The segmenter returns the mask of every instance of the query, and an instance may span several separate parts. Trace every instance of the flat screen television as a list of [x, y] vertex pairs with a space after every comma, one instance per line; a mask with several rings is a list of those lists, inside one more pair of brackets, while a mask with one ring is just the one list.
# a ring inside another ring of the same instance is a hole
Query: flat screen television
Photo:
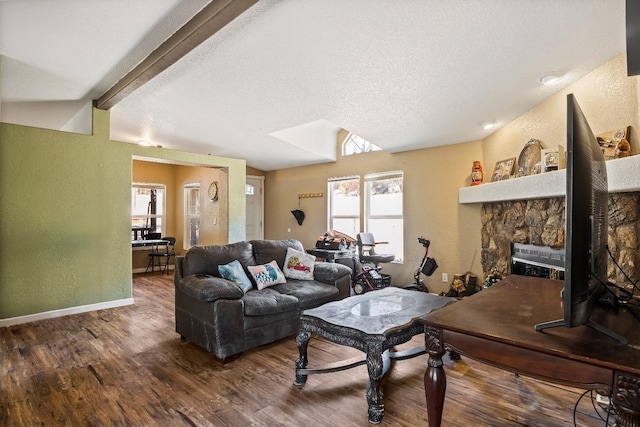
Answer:
[[600, 296], [604, 291], [607, 283], [608, 195], [608, 189], [606, 165], [602, 150], [573, 94], [568, 94], [567, 99], [567, 137], [565, 225], [565, 262], [564, 285], [562, 296], [563, 318], [535, 325], [537, 331], [553, 327], [563, 326], [569, 328], [584, 325], [591, 327], [617, 340], [622, 344], [626, 344], [626, 339], [596, 323], [590, 319]]

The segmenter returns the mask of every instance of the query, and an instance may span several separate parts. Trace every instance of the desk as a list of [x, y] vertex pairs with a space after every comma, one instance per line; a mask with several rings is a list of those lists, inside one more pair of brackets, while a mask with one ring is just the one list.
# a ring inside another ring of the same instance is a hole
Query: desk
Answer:
[[607, 336], [584, 326], [573, 328], [559, 327], [538, 332], [534, 330], [534, 324], [562, 318], [560, 292], [563, 286], [562, 281], [522, 276], [510, 276], [491, 287], [451, 305], [423, 316], [420, 320], [425, 327], [425, 342], [429, 357], [424, 379], [429, 427], [440, 427], [446, 388], [446, 377], [442, 360], [445, 351], [453, 349], [463, 355], [508, 371], [556, 383], [587, 389], [612, 392], [612, 401], [619, 413], [615, 422], [620, 426], [639, 426], [640, 419], [640, 324], [626, 308], [618, 311], [598, 307], [591, 319], [629, 339], [629, 346], [622, 346]]
[[[166, 246], [168, 252], [170, 243], [168, 240], [160, 239], [149, 239], [147, 240], [132, 240], [132, 248], [146, 248], [151, 250], [150, 254], [158, 253], [159, 246]], [[155, 259], [156, 257], [149, 255], [149, 261], [145, 270], [145, 274], [151, 266], [152, 272], [155, 271]], [[159, 268], [163, 267], [158, 259], [158, 264]]]
[[350, 259], [357, 257], [355, 248], [351, 249], [334, 250], [324, 249], [312, 248], [310, 249], [306, 249], [306, 252], [310, 254], [323, 259], [329, 262], [335, 262], [336, 259], [343, 259], [347, 258]]
[[132, 247], [140, 247], [149, 246], [157, 248], [157, 247], [162, 245], [166, 245], [170, 242], [169, 241], [162, 239], [151, 239], [147, 240], [133, 240], [131, 241], [132, 245]]

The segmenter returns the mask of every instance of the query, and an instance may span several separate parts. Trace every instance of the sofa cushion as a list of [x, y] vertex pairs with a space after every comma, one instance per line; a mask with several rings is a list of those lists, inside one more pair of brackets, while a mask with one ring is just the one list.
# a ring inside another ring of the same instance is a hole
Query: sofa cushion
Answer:
[[337, 280], [345, 276], [350, 276], [352, 272], [351, 268], [341, 264], [337, 263], [321, 262], [316, 262], [314, 269], [314, 279], [321, 282], [329, 284], [333, 284]]
[[266, 264], [275, 259], [280, 268], [283, 269], [287, 250], [290, 247], [300, 251], [304, 251], [304, 248], [298, 240], [292, 239], [287, 240], [255, 240], [251, 241], [253, 248], [253, 253], [255, 260], [255, 264]]
[[286, 278], [275, 260], [272, 260], [271, 262], [261, 265], [247, 267], [253, 279], [257, 286], [258, 290], [261, 290], [274, 285], [282, 283], [286, 283]]
[[183, 276], [198, 274], [208, 274], [217, 277], [221, 277], [217, 267], [220, 265], [225, 265], [237, 259], [245, 268], [248, 265], [255, 265], [256, 263], [253, 258], [252, 246], [250, 242], [243, 241], [235, 243], [224, 245], [196, 246], [189, 249], [185, 255], [183, 264], [184, 268]]
[[218, 269], [222, 278], [226, 279], [232, 282], [240, 287], [243, 291], [245, 293], [253, 288], [253, 284], [245, 272], [242, 266], [238, 260], [235, 260], [230, 263], [225, 265], [219, 265]]
[[254, 289], [246, 293], [243, 298], [244, 306], [244, 312], [245, 316], [259, 316], [275, 314], [289, 311], [298, 310], [299, 305], [297, 298], [276, 291], [271, 288], [259, 290]]
[[[265, 336], [270, 335], [269, 342], [283, 337], [292, 335], [296, 333], [300, 317], [298, 309], [289, 311], [279, 312], [274, 314], [254, 316], [244, 315], [244, 326], [245, 346], [249, 341], [259, 341], [264, 342]], [[294, 333], [287, 331], [291, 328], [291, 324], [296, 325]], [[249, 343], [250, 348], [256, 346]], [[251, 338], [253, 335], [255, 338]], [[249, 330], [254, 329], [254, 331]]]
[[302, 280], [313, 280], [313, 271], [316, 257], [301, 251], [289, 247], [287, 249], [283, 271], [286, 278]]
[[179, 288], [188, 295], [200, 301], [212, 302], [221, 299], [239, 299], [243, 297], [244, 293], [240, 287], [231, 282], [221, 278], [217, 278], [210, 275], [202, 274], [196, 274], [181, 278], [179, 284]]
[[285, 295], [293, 296], [298, 300], [299, 306], [302, 310], [319, 306], [327, 302], [334, 301], [340, 292], [337, 287], [315, 281], [295, 280], [290, 280], [286, 283], [278, 285], [269, 289], [271, 289]]

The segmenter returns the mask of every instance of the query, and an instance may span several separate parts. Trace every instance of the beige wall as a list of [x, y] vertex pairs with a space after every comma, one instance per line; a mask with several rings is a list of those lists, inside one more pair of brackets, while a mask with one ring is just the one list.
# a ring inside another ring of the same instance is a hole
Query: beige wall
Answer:
[[[157, 162], [134, 160], [132, 170], [133, 182], [156, 183], [165, 184], [167, 197], [164, 236], [176, 236], [176, 254], [180, 255], [185, 253], [184, 246], [184, 185], [190, 183], [200, 183], [200, 205], [201, 211], [200, 240], [202, 245], [217, 244], [225, 244], [228, 240], [228, 174], [226, 168], [219, 168], [177, 165]], [[132, 252], [132, 264], [134, 272], [146, 268], [148, 261], [148, 250], [138, 248]], [[207, 190], [212, 181], [218, 181], [219, 191], [219, 200], [215, 202], [210, 201], [207, 196]]]
[[175, 181], [176, 169], [176, 165], [162, 163], [133, 160], [132, 169], [132, 182], [141, 183], [165, 184], [166, 188], [166, 192], [167, 196], [166, 201], [165, 236], [176, 236], [177, 232], [176, 227], [176, 208], [175, 203], [171, 203], [174, 199], [177, 189]]
[[262, 171], [248, 166], [246, 168], [246, 175], [259, 176], [264, 176], [265, 174], [266, 173]]
[[[344, 158], [338, 156], [337, 162], [269, 172], [265, 173], [265, 238], [297, 238], [307, 247], [313, 246], [317, 237], [325, 232], [327, 227], [327, 179], [331, 177], [395, 170], [404, 170], [405, 263], [385, 266], [385, 272], [391, 274], [393, 285], [409, 284], [423, 254], [422, 247], [416, 243], [416, 237], [423, 236], [432, 240], [430, 253], [438, 262], [439, 268], [426, 282], [431, 291], [438, 292], [448, 289], [448, 283], [441, 283], [441, 273], [448, 273], [450, 281], [454, 274], [469, 271], [477, 274], [480, 282], [484, 279], [480, 259], [480, 204], [459, 205], [458, 200], [458, 188], [469, 186], [472, 161], [480, 160], [484, 166], [485, 178], [489, 182], [496, 162], [511, 157], [517, 157], [528, 140], [532, 138], [538, 139], [546, 149], [562, 145], [566, 148], [566, 94], [574, 93], [595, 134], [622, 127], [632, 126], [630, 138], [633, 155], [640, 153], [638, 105], [638, 77], [626, 77], [626, 55], [619, 55], [578, 81], [481, 141], [395, 154], [376, 152]], [[307, 214], [303, 225], [299, 226], [289, 211], [297, 207], [297, 193], [323, 192], [324, 198], [301, 199], [301, 209]], [[338, 139], [345, 137], [343, 132]]]
[[[270, 239], [293, 238], [300, 240], [306, 247], [313, 247], [317, 238], [327, 231], [327, 178], [334, 177], [397, 170], [404, 171], [405, 259], [404, 264], [388, 264], [384, 266], [384, 272], [392, 275], [392, 284], [405, 285], [413, 281], [413, 274], [423, 256], [423, 247], [417, 243], [417, 237], [423, 236], [431, 240], [430, 256], [436, 257], [439, 267], [435, 274], [425, 281], [431, 290], [439, 292], [448, 289], [448, 284], [440, 281], [441, 273], [447, 272], [451, 278], [454, 273], [465, 272], [471, 267], [475, 272], [481, 273], [479, 254], [480, 230], [480, 207], [458, 205], [458, 187], [469, 185], [472, 162], [481, 157], [482, 147], [479, 141], [445, 147], [392, 154], [382, 151], [338, 158], [336, 162], [267, 172], [265, 182], [265, 238]], [[323, 198], [305, 198], [300, 200], [300, 207], [305, 213], [305, 221], [299, 226], [290, 211], [297, 208], [298, 200], [297, 193], [323, 192]]]
[[490, 180], [496, 162], [509, 157], [517, 158], [527, 141], [532, 138], [538, 139], [545, 148], [554, 148], [560, 145], [566, 147], [566, 95], [570, 93], [574, 94], [595, 135], [631, 125], [630, 140], [633, 154], [639, 154], [640, 148], [638, 105], [638, 77], [627, 77], [626, 56], [621, 54], [558, 93], [486, 138], [483, 143], [483, 160], [485, 179]]
[[[176, 202], [178, 206], [176, 223], [178, 226], [176, 234], [180, 235], [179, 244], [180, 253], [183, 253], [184, 217], [183, 213], [184, 199], [183, 186], [188, 183], [200, 183], [200, 245], [223, 244], [228, 243], [228, 231], [227, 227], [228, 221], [228, 181], [226, 169], [178, 166], [176, 173], [176, 179], [178, 190], [176, 197]], [[219, 197], [217, 201], [211, 201], [208, 197], [208, 189], [212, 181], [218, 181]]]

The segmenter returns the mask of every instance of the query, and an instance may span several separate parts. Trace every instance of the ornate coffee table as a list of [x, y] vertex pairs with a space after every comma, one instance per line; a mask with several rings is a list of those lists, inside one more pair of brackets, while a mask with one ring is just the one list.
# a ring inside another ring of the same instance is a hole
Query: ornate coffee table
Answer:
[[[370, 423], [377, 424], [381, 422], [384, 413], [383, 394], [380, 384], [390, 366], [391, 360], [402, 360], [425, 354], [424, 346], [400, 352], [389, 351], [392, 347], [407, 342], [415, 335], [424, 333], [424, 327], [417, 319], [422, 316], [455, 300], [454, 298], [443, 297], [423, 292], [407, 290], [395, 287], [384, 288], [384, 289], [359, 295], [328, 303], [313, 309], [306, 310], [302, 313], [300, 329], [296, 339], [300, 357], [295, 362], [295, 385], [300, 386], [306, 383], [308, 375], [313, 374], [336, 372], [362, 365], [366, 363], [369, 376], [366, 395], [368, 404], [368, 418]], [[366, 360], [325, 368], [308, 368], [307, 347], [312, 334], [317, 334], [335, 343], [352, 347], [362, 351], [366, 354]]]

